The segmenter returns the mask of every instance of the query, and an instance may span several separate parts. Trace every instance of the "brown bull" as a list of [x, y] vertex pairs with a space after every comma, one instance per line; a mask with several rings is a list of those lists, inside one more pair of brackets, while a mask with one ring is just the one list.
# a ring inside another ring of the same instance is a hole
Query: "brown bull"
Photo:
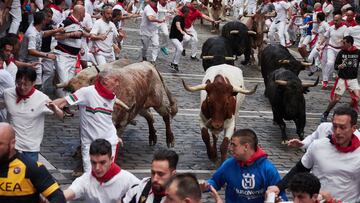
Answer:
[[[145, 62], [131, 64], [121, 68], [119, 62], [114, 62], [106, 65], [107, 68], [113, 68], [118, 70], [115, 73], [119, 82], [117, 90], [115, 92], [116, 96], [128, 106], [128, 110], [119, 106], [115, 106], [113, 114], [113, 121], [117, 129], [118, 135], [121, 135], [124, 129], [138, 114], [142, 116], [147, 120], [149, 128], [149, 145], [155, 145], [157, 141], [156, 131], [153, 125], [154, 121], [153, 117], [149, 110], [151, 106], [162, 116], [166, 126], [166, 142], [168, 147], [174, 147], [174, 137], [170, 125], [170, 121], [171, 117], [175, 116], [177, 112], [176, 100], [172, 96], [170, 92], [164, 83], [161, 76], [154, 66], [151, 63]], [[95, 81], [96, 75], [88, 74], [86, 78], [84, 73], [82, 78], [74, 78], [66, 84], [59, 85], [65, 89], [75, 91], [82, 87], [90, 85]], [[93, 75], [90, 78], [89, 75]]]

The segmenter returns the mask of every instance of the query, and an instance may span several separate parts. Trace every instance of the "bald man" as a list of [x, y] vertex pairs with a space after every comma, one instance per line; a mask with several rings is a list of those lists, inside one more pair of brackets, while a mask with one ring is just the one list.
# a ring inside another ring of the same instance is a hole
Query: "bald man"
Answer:
[[[74, 6], [72, 14], [67, 17], [58, 27], [64, 27], [65, 33], [60, 33], [54, 36], [58, 41], [57, 45], [54, 52], [56, 56], [55, 65], [56, 72], [60, 83], [66, 82], [72, 78], [75, 74], [75, 68], [77, 60], [78, 55], [82, 47], [82, 37], [89, 37], [88, 33], [84, 32], [84, 31], [80, 23], [85, 17], [85, 8], [81, 5]], [[67, 94], [61, 89], [57, 89], [57, 97], [63, 97]], [[72, 116], [72, 113], [66, 108], [64, 110], [67, 116]]]
[[15, 149], [15, 132], [12, 126], [7, 123], [0, 123], [0, 198], [0, 202], [13, 203], [38, 203], [40, 200], [40, 194], [44, 197], [51, 203], [66, 203], [65, 198], [59, 186], [47, 170], [45, 166], [26, 157], [19, 153]]

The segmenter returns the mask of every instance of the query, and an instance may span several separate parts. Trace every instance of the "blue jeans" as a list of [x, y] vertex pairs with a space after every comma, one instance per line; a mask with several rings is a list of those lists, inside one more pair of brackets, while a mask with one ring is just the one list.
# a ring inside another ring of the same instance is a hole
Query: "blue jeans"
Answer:
[[39, 153], [40, 152], [22, 152], [23, 155], [35, 161], [36, 163], [38, 161]]

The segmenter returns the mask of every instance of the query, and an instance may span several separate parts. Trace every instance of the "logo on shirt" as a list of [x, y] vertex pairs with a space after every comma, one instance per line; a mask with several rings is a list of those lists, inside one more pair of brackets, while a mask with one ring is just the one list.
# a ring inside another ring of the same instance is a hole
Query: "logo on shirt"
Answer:
[[255, 185], [255, 175], [253, 175], [255, 174], [245, 173], [241, 175], [243, 176], [242, 183], [242, 187], [245, 189], [254, 189]]
[[13, 171], [15, 175], [16, 174], [18, 174], [22, 171], [21, 170], [19, 167], [15, 167]]

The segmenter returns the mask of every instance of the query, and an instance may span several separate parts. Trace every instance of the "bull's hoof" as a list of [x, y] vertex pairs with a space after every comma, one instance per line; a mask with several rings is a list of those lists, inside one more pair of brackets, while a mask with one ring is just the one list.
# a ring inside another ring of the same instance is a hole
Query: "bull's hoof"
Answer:
[[136, 126], [137, 125], [137, 121], [136, 120], [132, 120], [128, 123], [131, 125]]
[[169, 143], [167, 143], [167, 147], [169, 148], [173, 148], [175, 146], [175, 142], [173, 141]]
[[167, 146], [168, 148], [173, 147], [174, 147], [175, 142], [174, 137], [172, 132], [171, 132], [167, 135], [166, 136], [166, 140]]
[[157, 137], [156, 136], [152, 138], [150, 136], [149, 139], [149, 145], [151, 146], [155, 146], [155, 145], [157, 142]]
[[288, 144], [288, 140], [284, 140], [280, 143], [283, 145], [287, 145]]
[[217, 160], [217, 155], [216, 151], [212, 150], [210, 150], [206, 153], [208, 154], [208, 158], [213, 162], [216, 162]]

